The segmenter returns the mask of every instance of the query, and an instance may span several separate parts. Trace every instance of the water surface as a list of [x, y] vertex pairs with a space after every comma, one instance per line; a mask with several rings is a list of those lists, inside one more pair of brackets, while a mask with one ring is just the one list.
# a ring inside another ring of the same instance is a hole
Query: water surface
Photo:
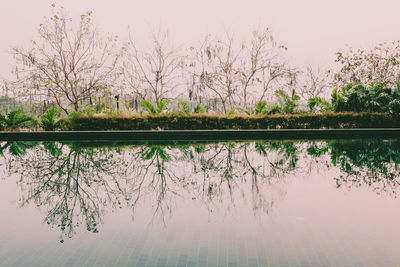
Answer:
[[238, 142], [152, 145], [141, 145], [124, 142], [102, 143], [40, 142], [10, 142], [1, 144], [0, 217], [0, 266], [7, 266], [196, 266], [399, 266], [400, 230], [400, 202], [398, 198], [400, 186], [400, 140], [359, 140]]

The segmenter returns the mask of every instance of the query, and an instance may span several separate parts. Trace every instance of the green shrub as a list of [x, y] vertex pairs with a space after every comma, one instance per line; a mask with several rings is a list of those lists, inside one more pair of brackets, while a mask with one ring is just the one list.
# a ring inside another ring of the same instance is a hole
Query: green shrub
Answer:
[[150, 130], [155, 129], [174, 130], [233, 129], [308, 129], [331, 128], [387, 128], [400, 127], [400, 116], [390, 113], [335, 113], [328, 112], [316, 114], [280, 114], [261, 116], [244, 116], [234, 115], [228, 116], [204, 114], [200, 115], [188, 115], [184, 116], [168, 115], [157, 115], [122, 117], [123, 116], [111, 117], [79, 117], [71, 120], [71, 129], [76, 130]]
[[139, 105], [143, 108], [150, 114], [155, 115], [160, 114], [164, 111], [165, 111], [167, 105], [169, 104], [170, 100], [168, 99], [163, 99], [157, 104], [157, 108], [151, 104], [148, 100], [143, 100], [139, 102]]
[[183, 99], [178, 99], [179, 107], [178, 113], [185, 115], [189, 114], [190, 113], [189, 106], [187, 101]]
[[87, 115], [89, 117], [93, 117], [95, 113], [95, 110], [89, 107], [88, 107], [86, 108], [85, 108], [83, 113]]
[[32, 127], [37, 124], [37, 121], [31, 117], [25, 114], [25, 112], [22, 108], [18, 108], [17, 110], [10, 111], [7, 115], [3, 115], [1, 111], [0, 122], [0, 126], [2, 130], [15, 130], [19, 128], [30, 127]]
[[144, 109], [150, 114], [156, 114], [156, 109], [154, 107], [150, 102], [146, 100], [143, 100], [139, 102], [139, 105]]
[[68, 118], [71, 119], [77, 118], [82, 116], [82, 113], [78, 111], [74, 110], [68, 114]]
[[254, 114], [255, 115], [266, 114], [268, 113], [267, 102], [263, 100], [262, 100], [258, 102], [255, 107]]
[[270, 115], [283, 113], [282, 108], [280, 106], [276, 105], [272, 105], [272, 106], [267, 107], [267, 114]]
[[285, 91], [281, 90], [277, 90], [275, 91], [275, 95], [278, 101], [279, 106], [283, 112], [283, 113], [288, 114], [292, 114], [297, 113], [298, 109], [300, 98], [301, 97], [297, 95], [294, 89], [293, 88], [290, 97]]
[[227, 111], [225, 115], [228, 117], [233, 116], [231, 115], [235, 115], [235, 111], [232, 109], [228, 111], [228, 113]]
[[341, 92], [338, 92], [335, 88], [332, 93], [332, 103], [333, 109], [337, 112], [347, 111], [356, 112], [385, 112], [398, 113], [399, 109], [400, 95], [399, 87], [393, 89], [386, 86], [386, 83], [382, 83], [378, 84], [373, 84], [368, 87], [360, 84], [356, 86], [349, 84], [342, 88]]
[[320, 97], [316, 97], [308, 99], [307, 107], [308, 106], [310, 112], [320, 112], [331, 111], [332, 109], [332, 105], [326, 100]]
[[250, 116], [251, 114], [252, 113], [248, 110], [242, 107], [238, 106], [237, 105], [236, 109], [241, 112], [245, 114]]
[[206, 113], [206, 108], [203, 106], [199, 104], [197, 105], [196, 105], [194, 109], [194, 113], [199, 114]]
[[44, 114], [40, 123], [40, 126], [46, 131], [53, 131], [57, 129], [60, 129], [65, 120], [61, 119], [56, 120], [61, 111], [59, 109], [55, 108], [51, 108], [48, 112]]

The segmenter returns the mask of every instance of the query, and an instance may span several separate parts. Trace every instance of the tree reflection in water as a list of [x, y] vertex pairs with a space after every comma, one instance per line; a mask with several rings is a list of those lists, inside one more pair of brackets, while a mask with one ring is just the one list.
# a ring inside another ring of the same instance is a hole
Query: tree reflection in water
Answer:
[[325, 142], [321, 147], [314, 144], [309, 147], [308, 153], [315, 157], [320, 157], [325, 154], [330, 155], [330, 164], [340, 169], [342, 173], [339, 177], [335, 178], [337, 187], [346, 187], [350, 189], [354, 187], [368, 186], [374, 191], [379, 194], [389, 194], [396, 197], [399, 192], [400, 174], [400, 140], [355, 140], [351, 141], [331, 141]]
[[[21, 206], [25, 206], [32, 203], [47, 210], [47, 215], [44, 219], [45, 223], [61, 228], [60, 241], [63, 242], [65, 236], [72, 237], [75, 232], [75, 227], [84, 224], [89, 232], [97, 232], [99, 223], [106, 208], [113, 208], [120, 207], [128, 198], [126, 189], [127, 184], [125, 162], [117, 152], [110, 153], [107, 149], [82, 148], [74, 144], [69, 145], [51, 142], [44, 142], [23, 154], [19, 154], [14, 157], [11, 164], [13, 171], [20, 174], [19, 182], [22, 191]], [[16, 143], [19, 147], [24, 147], [25, 143]]]
[[251, 208], [255, 217], [269, 214], [277, 200], [286, 194], [286, 182], [295, 175], [324, 167], [340, 169], [341, 175], [335, 179], [338, 187], [369, 186], [377, 193], [387, 192], [396, 197], [399, 186], [400, 145], [399, 141], [368, 140], [340, 141], [332, 141], [307, 142], [273, 141], [234, 143], [236, 142], [184, 145], [124, 145], [88, 146], [81, 143], [65, 143], [53, 142], [31, 143], [17, 142], [3, 143], [0, 148], [0, 152], [6, 160], [10, 173], [20, 173], [19, 183], [22, 190], [21, 207], [32, 203], [48, 211], [44, 221], [52, 226], [61, 229], [60, 240], [74, 235], [78, 226], [85, 225], [88, 231], [97, 232], [105, 212], [110, 212], [121, 207], [132, 207], [134, 217], [137, 207], [147, 201], [153, 202], [153, 218], [159, 216], [164, 223], [166, 218], [172, 214], [174, 204], [186, 201], [190, 199], [199, 201], [208, 209], [210, 216], [216, 209], [227, 214], [234, 210], [238, 204]]

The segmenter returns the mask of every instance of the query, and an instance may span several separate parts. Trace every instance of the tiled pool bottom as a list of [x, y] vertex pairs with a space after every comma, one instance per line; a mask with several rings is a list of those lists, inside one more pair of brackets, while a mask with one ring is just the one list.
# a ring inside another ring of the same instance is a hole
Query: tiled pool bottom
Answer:
[[58, 240], [58, 229], [51, 229], [41, 222], [43, 213], [32, 207], [17, 210], [13, 217], [2, 216], [1, 222], [2, 236], [0, 244], [0, 266], [7, 266], [399, 266], [400, 258], [398, 251], [400, 241], [399, 226], [399, 201], [379, 196], [371, 192], [358, 191], [352, 192], [338, 191], [329, 180], [321, 177], [313, 176], [306, 181], [298, 180], [287, 186], [285, 196], [270, 210], [270, 214], [252, 214], [251, 207], [237, 205], [234, 210], [209, 210], [197, 201], [174, 204], [172, 214], [165, 214], [165, 218], [155, 217], [148, 213], [141, 216], [138, 209], [132, 222], [132, 211], [125, 209], [116, 211], [106, 216], [97, 234], [79, 230], [74, 237], [61, 243]]
[[11, 143], [2, 145], [9, 148], [0, 159], [0, 266], [380, 266], [400, 266], [400, 142], [387, 140], [355, 140], [346, 142], [340, 141], [292, 142], [287, 141], [204, 144], [176, 146], [109, 146], [88, 147], [78, 143]]

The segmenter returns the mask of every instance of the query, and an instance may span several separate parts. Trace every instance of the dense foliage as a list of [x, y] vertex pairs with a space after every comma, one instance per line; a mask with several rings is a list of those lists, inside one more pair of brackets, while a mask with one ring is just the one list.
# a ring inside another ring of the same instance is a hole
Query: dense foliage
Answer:
[[51, 108], [48, 112], [43, 115], [40, 125], [44, 130], [49, 131], [53, 131], [57, 129], [61, 128], [64, 121], [63, 119], [57, 119], [57, 118], [61, 111], [60, 110], [55, 108]]
[[26, 114], [22, 108], [21, 108], [14, 110], [4, 115], [0, 111], [0, 129], [3, 130], [16, 130], [20, 128], [32, 127], [32, 126], [36, 125], [36, 121], [31, 117]]
[[372, 85], [369, 86], [348, 84], [339, 91], [335, 89], [332, 94], [332, 102], [334, 110], [338, 112], [346, 111], [361, 112], [369, 111], [370, 112], [385, 112], [400, 113], [400, 83], [394, 88], [387, 87], [385, 83], [380, 84]]
[[[339, 90], [333, 89], [331, 102], [320, 97], [314, 97], [307, 100], [308, 112], [301, 110], [299, 102], [300, 98], [294, 89], [290, 95], [281, 90], [275, 92], [277, 102], [268, 103], [264, 100], [257, 102], [252, 111], [239, 107], [224, 114], [207, 114], [207, 108], [200, 105], [191, 108], [185, 99], [176, 99], [177, 105], [173, 106], [171, 99], [163, 99], [156, 106], [147, 100], [143, 100], [139, 103], [143, 110], [139, 113], [131, 115], [124, 115], [117, 111], [105, 114], [96, 114], [93, 109], [87, 108], [82, 112], [74, 111], [70, 113], [68, 119], [57, 118], [62, 110], [53, 107], [43, 115], [39, 124], [42, 129], [48, 131], [61, 130], [116, 130], [187, 129], [193, 130], [212, 129], [268, 129], [291, 128], [354, 128], [399, 127], [400, 99], [400, 84], [393, 89], [383, 84], [369, 85], [369, 86], [349, 84]], [[21, 108], [1, 117], [1, 129], [14, 130], [23, 127], [29, 127], [34, 125], [35, 120], [24, 113]]]
[[82, 116], [73, 118], [71, 122], [71, 130], [168, 130], [187, 129], [194, 130], [217, 129], [297, 129], [343, 128], [400, 127], [400, 117], [387, 113], [323, 113], [321, 114], [305, 114], [283, 115], [283, 114], [255, 116], [241, 116], [237, 115], [233, 116], [211, 115], [206, 114], [181, 116], [177, 115], [120, 116], [96, 116], [92, 117]]

